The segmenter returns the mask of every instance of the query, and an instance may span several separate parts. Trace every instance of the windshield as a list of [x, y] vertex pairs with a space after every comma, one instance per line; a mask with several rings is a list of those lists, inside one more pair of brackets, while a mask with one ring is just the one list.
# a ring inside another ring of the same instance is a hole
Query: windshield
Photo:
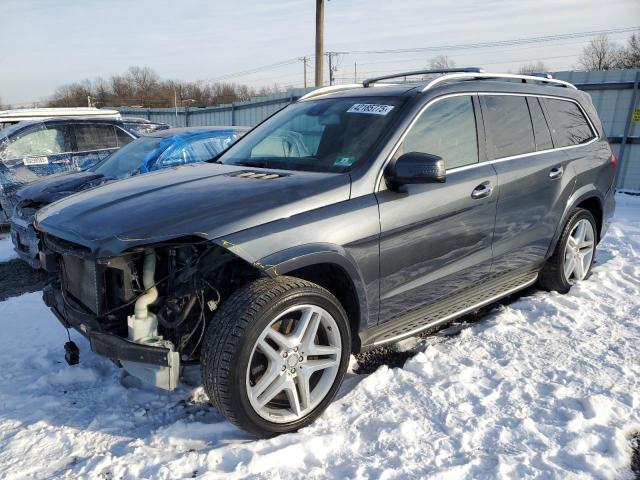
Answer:
[[326, 172], [341, 172], [348, 171], [365, 158], [396, 116], [405, 99], [396, 97], [368, 97], [364, 98], [345, 98], [323, 99], [300, 102], [289, 106], [246, 135], [243, 140], [228, 150], [218, 161], [219, 163], [257, 167], [291, 170], [306, 170]]
[[89, 170], [109, 178], [120, 179], [134, 174], [138, 172], [141, 166], [146, 165], [149, 161], [158, 157], [165, 149], [167, 145], [160, 145], [164, 139], [159, 137], [141, 137], [116, 151], [101, 162], [94, 166]]

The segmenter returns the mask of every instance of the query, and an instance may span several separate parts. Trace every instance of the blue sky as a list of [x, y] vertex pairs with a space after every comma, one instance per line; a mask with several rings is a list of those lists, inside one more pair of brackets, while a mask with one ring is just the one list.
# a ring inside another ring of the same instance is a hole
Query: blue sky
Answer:
[[[214, 79], [228, 74], [311, 54], [314, 49], [314, 0], [242, 0], [234, 2], [210, 0], [81, 0], [1, 0], [0, 5], [0, 96], [4, 103], [22, 104], [39, 100], [51, 94], [57, 85], [73, 81], [124, 72], [129, 65], [150, 66], [163, 77], [187, 80]], [[325, 50], [342, 51], [405, 48], [473, 43], [625, 27], [640, 26], [640, 0], [549, 0], [487, 1], [377, 0], [331, 0], [326, 3]], [[479, 65], [495, 71], [515, 70], [525, 62], [542, 60], [554, 70], [571, 68], [588, 38], [522, 46], [446, 52], [459, 65]], [[435, 53], [413, 53], [393, 55], [342, 55], [337, 74], [339, 82], [353, 79], [355, 61], [360, 76], [423, 67]], [[231, 79], [255, 86], [267, 85], [302, 86], [302, 63], [294, 62], [285, 66]], [[613, 39], [623, 41], [629, 34], [616, 34]], [[307, 78], [314, 78], [311, 68]]]

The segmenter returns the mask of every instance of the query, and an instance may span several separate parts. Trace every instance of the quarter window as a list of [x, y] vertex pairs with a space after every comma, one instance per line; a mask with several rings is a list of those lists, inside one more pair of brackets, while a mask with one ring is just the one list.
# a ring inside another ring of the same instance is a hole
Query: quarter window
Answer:
[[115, 130], [113, 125], [103, 124], [82, 124], [75, 126], [77, 149], [78, 152], [97, 150], [118, 148], [118, 142]]
[[489, 152], [493, 159], [501, 158], [535, 152], [535, 146], [533, 129], [525, 96], [501, 95], [480, 96], [483, 100], [483, 114], [487, 136]]
[[553, 148], [550, 131], [546, 121], [538, 98], [532, 97], [528, 97], [528, 101], [533, 127], [534, 131], [536, 151], [546, 150]]
[[396, 158], [405, 153], [414, 152], [426, 153], [439, 156], [443, 159], [447, 169], [478, 163], [478, 143], [473, 101], [471, 96], [457, 96], [447, 98], [437, 101], [431, 105], [422, 113], [406, 136], [396, 152]]
[[553, 136], [557, 147], [562, 147], [582, 144], [594, 138], [595, 136], [584, 115], [579, 107], [573, 102], [567, 100], [553, 99], [546, 98], [545, 100], [551, 123]]

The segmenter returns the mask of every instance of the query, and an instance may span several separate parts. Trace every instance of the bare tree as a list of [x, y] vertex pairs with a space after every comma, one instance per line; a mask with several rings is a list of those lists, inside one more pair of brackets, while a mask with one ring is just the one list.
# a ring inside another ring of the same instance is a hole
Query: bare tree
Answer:
[[541, 73], [546, 72], [550, 69], [541, 61], [536, 62], [528, 63], [520, 67], [517, 73], [524, 74]]
[[626, 47], [623, 48], [620, 58], [620, 68], [640, 68], [640, 36], [633, 34], [628, 38]]
[[[164, 80], [150, 68], [134, 66], [129, 68], [124, 74], [114, 75], [107, 79], [98, 77], [93, 80], [88, 79], [58, 87], [48, 101], [48, 105], [54, 107], [87, 106], [87, 96], [91, 96], [92, 103], [98, 107], [113, 106], [166, 107], [179, 106], [202, 107], [247, 100], [258, 92], [254, 89], [245, 85], [237, 85], [232, 83], [188, 82], [173, 80]], [[260, 89], [263, 94], [279, 91], [278, 86]]]
[[456, 64], [451, 58], [445, 55], [440, 55], [429, 59], [429, 69], [442, 69], [455, 68]]
[[590, 41], [588, 45], [584, 48], [582, 53], [578, 60], [579, 66], [586, 70], [607, 70], [619, 67], [622, 51], [618, 44], [610, 40], [607, 35], [601, 35]]

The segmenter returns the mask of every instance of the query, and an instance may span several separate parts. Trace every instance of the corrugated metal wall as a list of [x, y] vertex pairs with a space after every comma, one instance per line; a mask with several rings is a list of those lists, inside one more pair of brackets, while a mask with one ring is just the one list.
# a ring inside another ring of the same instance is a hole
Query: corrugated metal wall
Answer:
[[[632, 120], [634, 109], [640, 109], [640, 94], [638, 84], [640, 77], [640, 70], [611, 70], [582, 72], [570, 71], [553, 73], [554, 77], [569, 81], [591, 95], [613, 149], [619, 157], [619, 169], [618, 188], [633, 191], [640, 191], [640, 119]], [[253, 98], [246, 102], [229, 104], [205, 108], [179, 108], [177, 114], [175, 109], [150, 109], [118, 108], [123, 115], [138, 116], [177, 126], [232, 125], [251, 126], [255, 125], [312, 89], [293, 89], [285, 93]]]
[[571, 82], [580, 89], [589, 93], [597, 110], [613, 150], [619, 157], [618, 188], [623, 190], [640, 191], [640, 117], [634, 121], [634, 110], [638, 109], [638, 115], [640, 116], [640, 93], [639, 89], [640, 69], [636, 70], [618, 70], [577, 72], [573, 71], [553, 73], [554, 77]]
[[122, 107], [118, 109], [123, 115], [141, 117], [154, 121], [166, 123], [174, 127], [197, 126], [217, 125], [224, 126], [236, 125], [241, 126], [253, 126], [285, 106], [293, 102], [312, 89], [293, 89], [286, 92], [262, 97], [255, 97], [246, 102], [240, 102], [204, 108], [178, 108], [146, 109]]

